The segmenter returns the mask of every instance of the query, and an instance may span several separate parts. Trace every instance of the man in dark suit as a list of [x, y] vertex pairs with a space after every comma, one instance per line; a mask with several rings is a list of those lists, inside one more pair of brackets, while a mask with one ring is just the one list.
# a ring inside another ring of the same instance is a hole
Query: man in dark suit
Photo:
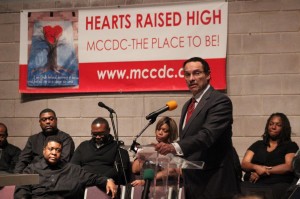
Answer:
[[170, 153], [181, 156], [187, 160], [194, 162], [199, 161], [205, 161], [204, 169], [200, 170], [183, 170], [183, 174], [185, 194], [186, 199], [226, 199], [232, 198], [235, 194], [239, 193], [239, 180], [236, 171], [234, 161], [234, 154], [232, 142], [232, 124], [233, 120], [232, 113], [232, 102], [227, 96], [217, 91], [209, 84], [211, 77], [210, 69], [208, 63], [203, 59], [198, 57], [194, 57], [184, 62], [183, 67], [184, 75], [187, 85], [193, 96], [192, 98], [185, 103], [183, 107], [179, 126], [180, 134], [180, 140], [172, 144], [158, 143], [155, 147], [158, 152], [164, 155]]

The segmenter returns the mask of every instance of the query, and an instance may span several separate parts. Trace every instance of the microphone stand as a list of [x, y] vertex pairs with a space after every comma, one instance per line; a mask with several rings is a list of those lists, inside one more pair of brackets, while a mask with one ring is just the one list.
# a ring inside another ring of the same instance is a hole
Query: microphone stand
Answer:
[[[142, 129], [140, 133], [136, 135], [130, 148], [130, 151], [132, 151], [136, 154], [137, 152], [139, 143], [136, 142], [136, 141], [148, 127], [156, 121], [157, 115], [155, 115], [151, 117], [147, 125]], [[146, 198], [148, 199], [149, 190], [148, 188], [147, 193], [145, 190], [143, 190], [142, 195], [142, 197], [143, 199]], [[148, 181], [149, 181], [149, 180], [146, 181], [148, 187], [149, 189], [150, 185]]]
[[[117, 152], [120, 160], [122, 172], [124, 177], [125, 183], [125, 187], [128, 183], [128, 182], [124, 167], [124, 165], [122, 157], [120, 148], [120, 144], [118, 136], [118, 132], [117, 132], [113, 118], [113, 114], [112, 111], [109, 111], [114, 134], [116, 142], [117, 142]], [[117, 193], [121, 193], [120, 189], [121, 177], [119, 171], [119, 167], [117, 162], [115, 160], [115, 165], [117, 172], [119, 181], [118, 186]], [[125, 199], [130, 197], [130, 192], [126, 191]], [[129, 197], [126, 197], [127, 196]]]
[[151, 117], [151, 118], [147, 125], [143, 128], [141, 132], [137, 135], [136, 136], [134, 139], [132, 144], [130, 148], [130, 151], [132, 151], [136, 153], [137, 153], [137, 146], [139, 145], [136, 141], [148, 127], [156, 121], [157, 115], [153, 117]]

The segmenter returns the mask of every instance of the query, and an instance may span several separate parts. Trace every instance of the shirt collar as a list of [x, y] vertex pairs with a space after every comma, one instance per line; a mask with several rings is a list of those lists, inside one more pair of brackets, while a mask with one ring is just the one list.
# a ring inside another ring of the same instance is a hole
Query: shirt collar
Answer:
[[210, 87], [210, 84], [208, 84], [206, 88], [201, 92], [195, 95], [194, 97], [196, 101], [196, 103], [199, 103], [204, 94], [205, 94]]
[[61, 169], [63, 167], [64, 163], [59, 160], [59, 162], [55, 165], [53, 166], [48, 163], [44, 157], [43, 160], [41, 162], [42, 169], [52, 168], [53, 169]]

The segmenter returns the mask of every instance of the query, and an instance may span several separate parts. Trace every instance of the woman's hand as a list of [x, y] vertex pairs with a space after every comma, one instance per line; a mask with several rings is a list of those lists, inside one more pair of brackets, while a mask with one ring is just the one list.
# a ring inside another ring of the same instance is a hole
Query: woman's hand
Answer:
[[255, 169], [254, 167], [256, 173], [260, 176], [265, 175], [270, 175], [270, 174], [269, 170], [273, 167], [270, 167], [262, 165], [255, 165]]
[[145, 182], [144, 180], [135, 180], [130, 184], [135, 187], [136, 186], [142, 186], [146, 183]]
[[258, 165], [256, 170], [253, 173], [252, 171], [249, 179], [249, 180], [251, 183], [255, 183], [259, 180], [260, 176], [265, 175], [270, 175], [270, 171], [272, 168], [273, 167], [265, 166]]
[[249, 180], [251, 183], [256, 183], [258, 180], [260, 176], [255, 172], [251, 172], [251, 174]]

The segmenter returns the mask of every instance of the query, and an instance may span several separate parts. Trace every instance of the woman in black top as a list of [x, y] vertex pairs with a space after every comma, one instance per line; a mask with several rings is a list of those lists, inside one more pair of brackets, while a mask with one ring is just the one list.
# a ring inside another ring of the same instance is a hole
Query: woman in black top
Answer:
[[[281, 199], [289, 185], [293, 181], [292, 162], [293, 158], [299, 147], [296, 143], [291, 140], [291, 128], [290, 123], [286, 115], [282, 113], [273, 113], [268, 119], [265, 128], [264, 134], [262, 135], [263, 139], [255, 142], [247, 150], [241, 164], [242, 168], [245, 172], [244, 181], [242, 184], [242, 191], [252, 190], [252, 192], [261, 188], [265, 191], [264, 196], [268, 198]], [[269, 193], [265, 192], [269, 189]]]

